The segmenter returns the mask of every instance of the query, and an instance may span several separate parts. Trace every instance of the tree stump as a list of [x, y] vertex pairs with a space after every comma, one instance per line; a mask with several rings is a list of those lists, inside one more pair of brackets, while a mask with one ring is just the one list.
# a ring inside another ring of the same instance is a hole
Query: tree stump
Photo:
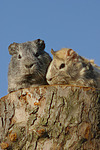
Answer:
[[41, 86], [32, 88], [24, 89], [19, 90], [11, 93], [4, 97], [0, 99], [0, 149], [17, 150], [100, 150], [100, 91], [94, 88], [63, 85], [55, 85], [47, 86]]

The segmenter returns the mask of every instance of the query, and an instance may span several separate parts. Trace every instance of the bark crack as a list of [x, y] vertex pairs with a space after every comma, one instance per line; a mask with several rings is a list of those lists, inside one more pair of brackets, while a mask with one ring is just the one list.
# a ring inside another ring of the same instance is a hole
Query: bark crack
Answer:
[[50, 105], [48, 113], [49, 115], [47, 119], [46, 126], [48, 123], [48, 121], [50, 117], [51, 106], [53, 101], [54, 96], [54, 92], [53, 91], [50, 103]]

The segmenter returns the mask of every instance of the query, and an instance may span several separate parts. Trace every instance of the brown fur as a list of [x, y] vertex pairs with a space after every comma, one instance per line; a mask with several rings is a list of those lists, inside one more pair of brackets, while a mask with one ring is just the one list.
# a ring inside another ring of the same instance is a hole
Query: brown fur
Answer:
[[77, 54], [74, 50], [67, 48], [62, 48], [61, 50], [54, 52], [56, 51], [51, 50], [51, 52], [53, 55], [53, 59], [48, 69], [47, 76], [46, 74], [47, 82], [50, 84], [70, 84], [75, 85], [84, 86], [100, 88], [100, 67], [99, 67], [96, 65], [95, 65], [93, 60], [89, 60], [84, 58]]

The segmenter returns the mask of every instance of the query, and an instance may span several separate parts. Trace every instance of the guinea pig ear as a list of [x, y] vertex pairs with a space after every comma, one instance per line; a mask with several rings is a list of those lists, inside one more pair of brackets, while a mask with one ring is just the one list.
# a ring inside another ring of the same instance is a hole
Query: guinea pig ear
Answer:
[[51, 53], [53, 56], [53, 58], [58, 58], [55, 51], [52, 49], [51, 48]]
[[10, 56], [11, 55], [16, 54], [18, 50], [18, 43], [13, 42], [15, 43], [10, 44], [8, 48]]
[[45, 48], [45, 44], [44, 40], [38, 39], [31, 42], [34, 44], [32, 45], [36, 44], [39, 49], [40, 50], [44, 50]]
[[51, 54], [54, 56], [55, 56], [55, 52], [52, 48], [51, 50]]

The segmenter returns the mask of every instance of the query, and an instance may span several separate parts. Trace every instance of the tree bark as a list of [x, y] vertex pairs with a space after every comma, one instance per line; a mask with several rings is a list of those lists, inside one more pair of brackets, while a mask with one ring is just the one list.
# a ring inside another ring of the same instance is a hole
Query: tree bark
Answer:
[[0, 143], [1, 149], [16, 150], [100, 150], [100, 91], [96, 89], [87, 87], [83, 87], [63, 85], [55, 85], [51, 86], [41, 86], [32, 88], [24, 89], [19, 90], [11, 93], [4, 97], [0, 99]]

